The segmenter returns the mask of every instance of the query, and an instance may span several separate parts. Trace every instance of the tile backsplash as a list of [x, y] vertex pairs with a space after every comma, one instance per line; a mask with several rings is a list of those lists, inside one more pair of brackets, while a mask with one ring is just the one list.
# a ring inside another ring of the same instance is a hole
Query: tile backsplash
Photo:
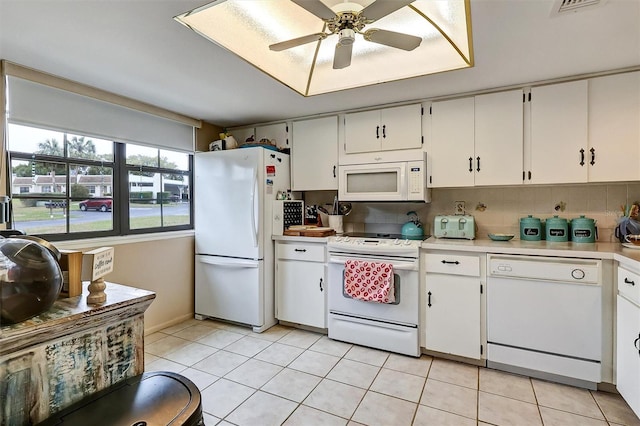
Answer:
[[[464, 201], [466, 213], [474, 216], [478, 227], [477, 238], [486, 238], [488, 233], [512, 233], [519, 237], [519, 219], [530, 214], [543, 219], [556, 215], [569, 219], [575, 218], [581, 215], [595, 219], [598, 230], [598, 241], [615, 241], [614, 230], [618, 219], [622, 214], [621, 206], [640, 201], [640, 183], [614, 183], [610, 184], [591, 184], [540, 186], [432, 189], [432, 202], [428, 204], [420, 203], [378, 203], [354, 202], [352, 212], [344, 218], [345, 232], [388, 232], [399, 233], [402, 225], [408, 221], [407, 211], [415, 211], [422, 221], [426, 234], [430, 234], [435, 216], [441, 214], [454, 214], [455, 201]], [[305, 204], [332, 204], [336, 191], [313, 191], [304, 194]]]

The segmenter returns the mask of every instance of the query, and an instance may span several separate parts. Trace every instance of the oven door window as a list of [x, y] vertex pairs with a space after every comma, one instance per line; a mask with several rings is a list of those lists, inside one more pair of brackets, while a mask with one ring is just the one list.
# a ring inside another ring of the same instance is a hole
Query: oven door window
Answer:
[[[394, 273], [394, 293], [395, 301], [391, 303], [385, 303], [385, 305], [399, 305], [401, 301], [401, 279], [398, 274]], [[343, 269], [342, 276], [342, 293], [344, 298], [358, 300], [353, 298], [345, 292], [345, 273]], [[368, 303], [379, 303], [377, 302], [368, 302], [362, 301]]]

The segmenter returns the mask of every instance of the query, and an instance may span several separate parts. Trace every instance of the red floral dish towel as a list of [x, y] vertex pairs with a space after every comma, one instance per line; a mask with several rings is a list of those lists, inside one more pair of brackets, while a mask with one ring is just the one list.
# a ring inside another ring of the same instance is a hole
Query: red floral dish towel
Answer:
[[345, 293], [353, 298], [369, 302], [386, 303], [395, 303], [394, 290], [394, 277], [392, 264], [388, 263], [363, 261], [357, 260], [347, 260], [345, 263], [344, 287]]

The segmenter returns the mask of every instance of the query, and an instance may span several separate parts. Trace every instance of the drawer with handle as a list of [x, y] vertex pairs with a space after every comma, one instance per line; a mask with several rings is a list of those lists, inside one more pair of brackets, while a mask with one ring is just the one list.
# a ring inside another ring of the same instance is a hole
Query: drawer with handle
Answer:
[[433, 253], [431, 252], [426, 254], [425, 269], [426, 273], [437, 273], [470, 276], [480, 276], [480, 260], [479, 256], [441, 253]]
[[301, 243], [279, 243], [276, 246], [276, 255], [277, 259], [301, 260], [306, 261], [325, 262], [325, 244]]
[[618, 267], [618, 280], [617, 285], [619, 294], [623, 296], [634, 303], [640, 305], [640, 275], [637, 274], [621, 267]]

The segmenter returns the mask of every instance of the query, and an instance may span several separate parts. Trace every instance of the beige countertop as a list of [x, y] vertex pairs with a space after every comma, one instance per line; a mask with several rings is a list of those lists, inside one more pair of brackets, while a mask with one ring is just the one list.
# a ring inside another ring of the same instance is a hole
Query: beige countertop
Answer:
[[[421, 248], [428, 250], [447, 250], [484, 253], [490, 253], [569, 257], [615, 260], [628, 267], [640, 269], [640, 249], [627, 248], [618, 243], [606, 242], [584, 243], [512, 240], [505, 242], [493, 241], [489, 239], [464, 240], [460, 239], [441, 239], [430, 237], [422, 243]], [[330, 237], [279, 236], [271, 237], [275, 241], [294, 242], [327, 243]]]
[[556, 242], [540, 241], [529, 241], [513, 240], [505, 242], [493, 241], [489, 239], [464, 240], [448, 239], [438, 239], [434, 237], [430, 237], [422, 243], [422, 248], [429, 250], [449, 250], [474, 252], [532, 255], [572, 257], [604, 259], [612, 259], [624, 264], [630, 262], [640, 262], [640, 249], [627, 248], [618, 243], [603, 242], [589, 243]]
[[283, 236], [273, 235], [271, 239], [275, 241], [294, 242], [299, 242], [322, 243], [327, 243], [330, 237], [319, 237], [297, 236]]

